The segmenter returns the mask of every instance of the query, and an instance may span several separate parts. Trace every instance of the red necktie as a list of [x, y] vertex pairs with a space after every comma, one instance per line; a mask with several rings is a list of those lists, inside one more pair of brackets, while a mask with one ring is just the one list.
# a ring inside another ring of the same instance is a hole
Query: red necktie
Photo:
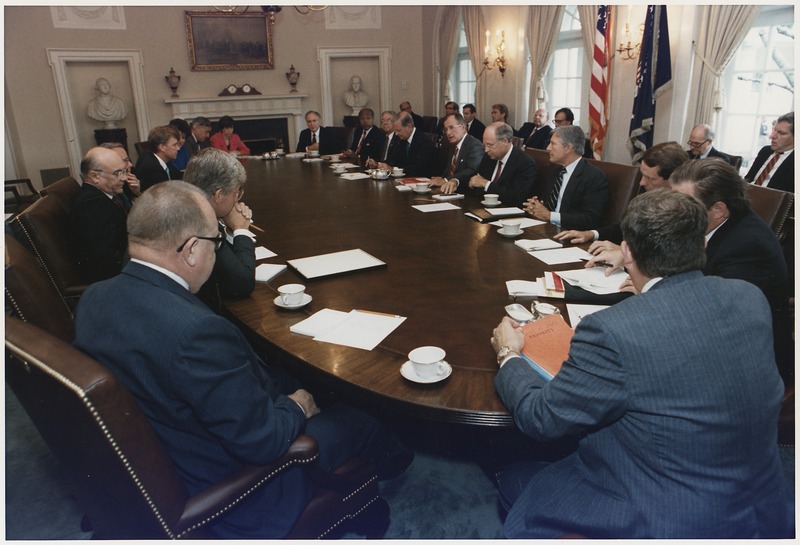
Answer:
[[776, 152], [767, 163], [753, 184], [761, 186], [764, 182], [775, 165], [779, 159], [783, 152]]
[[460, 149], [457, 145], [454, 150], [450, 168], [450, 175], [452, 176], [454, 173], [456, 169], [457, 165], [457, 158], [459, 150]]
[[502, 170], [503, 165], [502, 161], [499, 161], [497, 167], [496, 172], [492, 180], [492, 184], [497, 183], [500, 177]]
[[312, 132], [311, 139], [311, 143], [314, 144], [317, 142], [316, 135], [316, 133]]
[[355, 152], [357, 155], [360, 154], [361, 148], [364, 141], [366, 135], [366, 131], [362, 131], [361, 137], [357, 146], [357, 148]]

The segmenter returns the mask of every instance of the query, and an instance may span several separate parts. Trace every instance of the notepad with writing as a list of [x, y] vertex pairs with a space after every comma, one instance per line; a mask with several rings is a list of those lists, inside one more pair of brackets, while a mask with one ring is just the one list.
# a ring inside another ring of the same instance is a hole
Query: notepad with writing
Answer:
[[536, 372], [545, 380], [550, 381], [559, 371], [563, 363], [567, 358], [573, 333], [573, 329], [566, 323], [561, 315], [555, 314], [530, 322], [522, 327], [525, 337], [525, 342], [522, 353], [523, 357]]

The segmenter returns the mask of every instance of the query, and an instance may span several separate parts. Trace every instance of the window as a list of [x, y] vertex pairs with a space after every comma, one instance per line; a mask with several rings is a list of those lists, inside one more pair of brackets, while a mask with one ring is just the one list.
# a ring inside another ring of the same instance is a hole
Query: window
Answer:
[[580, 124], [584, 95], [582, 86], [584, 79], [584, 48], [577, 6], [566, 6], [555, 51], [545, 79], [549, 97], [548, 108], [551, 117], [558, 108], [569, 107], [575, 115], [575, 125]]
[[462, 105], [475, 102], [476, 78], [470, 59], [467, 44], [465, 31], [462, 22], [460, 30], [456, 60], [450, 80], [451, 82], [452, 100]]
[[716, 139], [722, 152], [744, 157], [741, 172], [745, 174], [760, 148], [768, 144], [773, 122], [781, 115], [794, 110], [794, 33], [793, 29], [794, 11], [793, 6], [763, 6], [762, 11], [724, 72], [723, 83], [726, 94], [725, 104]]

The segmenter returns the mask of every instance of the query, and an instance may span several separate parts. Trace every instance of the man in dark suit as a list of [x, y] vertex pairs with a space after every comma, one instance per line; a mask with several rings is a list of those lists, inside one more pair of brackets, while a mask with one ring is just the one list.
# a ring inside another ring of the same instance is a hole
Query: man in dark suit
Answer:
[[221, 298], [243, 298], [249, 296], [255, 287], [255, 236], [250, 230], [252, 212], [241, 199], [246, 181], [246, 173], [240, 161], [231, 155], [216, 149], [208, 149], [191, 159], [185, 171], [184, 180], [203, 191], [212, 207], [219, 222], [218, 230], [226, 238], [216, 253], [216, 261], [210, 278], [200, 289], [198, 296], [216, 311], [222, 311]]
[[181, 179], [182, 175], [171, 163], [176, 158], [180, 148], [178, 144], [180, 137], [178, 130], [169, 125], [152, 128], [148, 137], [148, 146], [150, 150], [139, 156], [135, 169], [136, 174], [140, 181], [141, 191], [145, 191], [154, 185], [161, 182]]
[[501, 503], [509, 510], [504, 529], [507, 538], [554, 538], [573, 533], [596, 538], [784, 538], [790, 535], [789, 499], [777, 446], [777, 420], [784, 389], [774, 365], [767, 301], [755, 287], [743, 281], [702, 276], [707, 217], [702, 205], [688, 196], [662, 189], [640, 195], [632, 201], [622, 225], [624, 262], [634, 284], [643, 293], [582, 319], [573, 334], [567, 359], [550, 383], [541, 378], [520, 355], [526, 341], [517, 324], [506, 317], [494, 331], [492, 344], [498, 354], [497, 392], [521, 430], [538, 442], [567, 437], [577, 438], [577, 450], [554, 462], [524, 461], [509, 466], [497, 476]]
[[189, 159], [204, 149], [210, 147], [209, 137], [212, 126], [210, 120], [203, 116], [198, 116], [192, 122], [190, 128], [190, 133], [187, 137], [183, 145], [183, 149], [185, 149], [188, 154]]
[[456, 102], [450, 101], [445, 104], [445, 111], [444, 116], [439, 119], [436, 126], [435, 130], [435, 134], [439, 135], [440, 139], [445, 136], [445, 128], [444, 124], [447, 117], [454, 114], [460, 114], [460, 110], [459, 106]]
[[465, 121], [461, 114], [455, 113], [447, 116], [444, 123], [444, 132], [448, 143], [442, 156], [446, 158], [445, 165], [440, 165], [442, 175], [432, 178], [431, 186], [441, 186], [442, 194], [449, 194], [457, 192], [464, 193], [468, 186], [469, 179], [477, 172], [483, 157], [483, 144], [475, 138], [467, 134]]
[[689, 152], [692, 159], [719, 158], [730, 164], [731, 164], [731, 156], [717, 150], [713, 146], [713, 142], [715, 135], [713, 130], [708, 124], [701, 124], [694, 127], [690, 133], [688, 144], [690, 148]]
[[399, 105], [400, 112], [406, 112], [410, 114], [413, 120], [415, 128], [416, 126], [420, 131], [425, 131], [425, 123], [423, 117], [413, 112], [410, 102], [404, 101]]
[[750, 207], [746, 194], [746, 187], [735, 168], [715, 158], [707, 161], [691, 161], [676, 169], [669, 180], [672, 188], [696, 197], [705, 205], [708, 215], [708, 231], [706, 249], [707, 260], [703, 272], [708, 275], [745, 280], [759, 287], [768, 301], [772, 310], [776, 360], [781, 374], [788, 383], [793, 383], [794, 355], [792, 336], [793, 319], [789, 301], [791, 289], [788, 279], [787, 264], [776, 236], [765, 222]]
[[[556, 128], [564, 126], [574, 126], [574, 114], [571, 109], [565, 107], [557, 110], [554, 116], [553, 121]], [[585, 158], [593, 158], [593, 153], [590, 141], [584, 136], [584, 143], [582, 155]]]
[[496, 122], [489, 125], [484, 132], [483, 139], [485, 154], [478, 168], [478, 173], [470, 179], [468, 185], [481, 193], [489, 193], [498, 194], [500, 202], [506, 207], [521, 206], [523, 202], [533, 194], [536, 172], [536, 166], [534, 161], [529, 155], [512, 145], [513, 130], [510, 125], [502, 122]]
[[779, 117], [770, 136], [771, 145], [762, 147], [745, 177], [748, 182], [793, 193], [795, 188], [794, 181], [794, 137], [793, 132], [794, 114], [791, 112]]
[[380, 129], [373, 124], [374, 116], [373, 110], [369, 108], [364, 108], [360, 110], [358, 118], [359, 125], [354, 131], [353, 138], [348, 150], [342, 154], [342, 158], [351, 160], [362, 166], [365, 165], [368, 159], [378, 159], [380, 154], [382, 145], [385, 138]]
[[608, 183], [605, 174], [582, 158], [579, 151], [583, 146], [585, 138], [582, 128], [572, 125], [565, 125], [555, 129], [547, 149], [551, 162], [562, 167], [550, 169], [547, 188], [542, 198], [535, 197], [526, 201], [525, 208], [534, 218], [554, 224], [564, 229], [585, 230], [599, 227], [608, 199]]
[[122, 197], [124, 184], [128, 173], [126, 164], [114, 150], [101, 147], [95, 147], [88, 151], [80, 164], [83, 183], [73, 201], [70, 216], [73, 243], [80, 267], [88, 279], [93, 282], [109, 278], [120, 272], [127, 247], [127, 236], [126, 221], [129, 205]]
[[341, 144], [337, 139], [335, 134], [326, 127], [321, 127], [321, 117], [319, 113], [315, 111], [308, 111], [305, 116], [305, 120], [308, 128], [301, 131], [296, 150], [298, 152], [305, 152], [317, 150], [322, 155], [337, 154], [341, 152]]
[[481, 141], [482, 141], [485, 126], [481, 121], [476, 118], [476, 107], [472, 104], [465, 104], [462, 110], [464, 119], [467, 125], [467, 133]]
[[532, 123], [525, 123], [520, 129], [518, 135], [524, 142], [524, 147], [546, 150], [552, 132], [552, 128], [549, 124], [549, 117], [545, 109], [540, 109], [535, 112]]
[[433, 173], [435, 148], [434, 143], [426, 134], [416, 128], [410, 114], [402, 111], [394, 122], [394, 136], [393, 140], [397, 140], [390, 148], [388, 157], [385, 163], [379, 163], [380, 168], [402, 167], [408, 176], [429, 176]]
[[[284, 454], [292, 441], [303, 432], [318, 441], [321, 467], [329, 471], [355, 455], [376, 462], [380, 478], [398, 475], [413, 458], [374, 418], [352, 407], [335, 405], [319, 409], [312, 395], [292, 378], [262, 361], [233, 323], [213, 312], [194, 295], [210, 276], [215, 262], [215, 248], [223, 242], [212, 207], [202, 191], [181, 181], [158, 185], [142, 195], [130, 214], [128, 226], [131, 261], [118, 277], [92, 285], [83, 295], [75, 317], [75, 346], [111, 370], [132, 392], [163, 444], [191, 496], [238, 470], [244, 464], [269, 464]], [[221, 515], [210, 527], [221, 538], [276, 539], [287, 535], [314, 492], [314, 486], [301, 470], [290, 471], [259, 488], [233, 510]]]

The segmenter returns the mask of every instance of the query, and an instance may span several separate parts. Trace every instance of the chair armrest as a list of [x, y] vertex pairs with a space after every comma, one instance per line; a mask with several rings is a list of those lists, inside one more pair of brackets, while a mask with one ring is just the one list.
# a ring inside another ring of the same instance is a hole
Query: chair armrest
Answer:
[[258, 488], [290, 468], [310, 464], [318, 459], [318, 450], [316, 440], [309, 436], [302, 435], [297, 437], [283, 456], [273, 463], [262, 466], [244, 466], [233, 474], [188, 499], [182, 515], [175, 528], [180, 537], [207, 524], [238, 504]]

